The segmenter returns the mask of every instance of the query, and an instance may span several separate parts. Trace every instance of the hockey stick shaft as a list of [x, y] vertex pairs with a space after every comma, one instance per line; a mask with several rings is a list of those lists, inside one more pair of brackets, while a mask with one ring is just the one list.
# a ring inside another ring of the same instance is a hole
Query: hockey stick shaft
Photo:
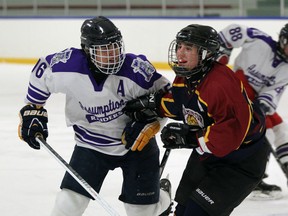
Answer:
[[268, 139], [269, 138], [265, 137], [265, 140], [268, 144], [270, 148], [270, 150], [272, 154], [276, 160], [278, 164], [283, 172], [287, 180], [288, 180], [288, 170], [286, 170], [286, 169], [280, 161], [272, 145]]
[[171, 149], [166, 149], [162, 158], [160, 165], [160, 179], [162, 175], [168, 159], [171, 151]]
[[37, 136], [36, 139], [36, 141], [54, 157], [64, 168], [86, 191], [106, 210], [111, 216], [120, 216], [102, 197], [84, 180], [65, 160], [45, 141], [41, 136]]

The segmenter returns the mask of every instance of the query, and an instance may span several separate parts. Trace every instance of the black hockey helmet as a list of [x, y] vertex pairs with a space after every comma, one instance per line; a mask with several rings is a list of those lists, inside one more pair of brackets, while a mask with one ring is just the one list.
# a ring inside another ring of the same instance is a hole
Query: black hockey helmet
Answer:
[[100, 45], [107, 44], [122, 40], [122, 36], [120, 31], [118, 29], [108, 18], [101, 16], [97, 17], [93, 17], [95, 18], [85, 20], [81, 28], [81, 42], [84, 46], [89, 47], [92, 45]]
[[281, 28], [279, 36], [278, 45], [278, 50], [277, 50], [280, 55], [287, 61], [288, 61], [288, 56], [285, 54], [284, 49], [285, 45], [287, 45], [288, 43], [288, 23], [286, 24], [285, 25], [285, 26]]
[[[209, 26], [195, 24], [191, 24], [179, 31], [176, 36], [176, 39], [172, 41], [169, 48], [168, 61], [169, 65], [175, 72], [177, 76], [189, 77], [200, 72], [205, 72], [209, 68], [211, 64], [215, 59], [219, 50], [220, 46], [217, 31], [213, 28]], [[177, 46], [181, 42], [185, 42], [183, 43], [188, 44], [198, 47], [198, 51], [199, 61], [197, 66], [191, 70], [189, 70], [184, 67], [178, 65], [178, 61], [176, 56]]]
[[[106, 74], [114, 74], [118, 72], [122, 66], [124, 61], [125, 57], [124, 45], [121, 32], [119, 30], [108, 18], [101, 16], [85, 20], [81, 27], [81, 47], [86, 53], [99, 71]], [[114, 61], [110, 60], [113, 59]]]

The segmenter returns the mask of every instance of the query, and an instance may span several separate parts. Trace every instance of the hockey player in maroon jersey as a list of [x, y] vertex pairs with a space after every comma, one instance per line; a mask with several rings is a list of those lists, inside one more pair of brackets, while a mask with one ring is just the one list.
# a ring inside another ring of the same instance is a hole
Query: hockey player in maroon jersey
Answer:
[[265, 118], [258, 105], [250, 103], [242, 84], [228, 67], [215, 61], [219, 48], [218, 36], [216, 31], [210, 26], [192, 24], [184, 28], [176, 35], [176, 39], [171, 42], [169, 49], [168, 61], [170, 66], [176, 74], [173, 84], [172, 93], [163, 93], [157, 92], [152, 95], [140, 97], [127, 103], [124, 111], [138, 119], [143, 118], [143, 110], [148, 109], [152, 110], [160, 116], [183, 121], [183, 124], [178, 121], [167, 124], [161, 131], [161, 137], [165, 148], [175, 149], [182, 148], [191, 148], [191, 155], [188, 161], [175, 195], [176, 205], [175, 216], [227, 216], [245, 199], [261, 180], [265, 170], [269, 146], [264, 142], [265, 132]]

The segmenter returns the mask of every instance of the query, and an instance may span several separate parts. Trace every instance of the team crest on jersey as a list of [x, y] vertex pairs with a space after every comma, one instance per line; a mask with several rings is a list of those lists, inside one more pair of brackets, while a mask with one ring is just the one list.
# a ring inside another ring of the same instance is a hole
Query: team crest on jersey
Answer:
[[197, 112], [191, 109], [185, 108], [183, 104], [182, 110], [185, 121], [188, 125], [197, 126], [201, 127], [202, 129], [204, 126], [204, 121], [201, 115]]
[[68, 59], [70, 59], [72, 51], [73, 50], [67, 49], [63, 51], [55, 54], [51, 60], [50, 64], [51, 68], [53, 65], [60, 63], [58, 62], [66, 63]]
[[153, 74], [156, 70], [155, 69], [148, 61], [144, 61], [144, 60], [138, 57], [135, 59], [134, 59], [131, 65], [131, 66], [133, 69], [134, 73], [138, 73], [142, 74], [145, 78], [145, 79], [148, 83], [153, 75]]

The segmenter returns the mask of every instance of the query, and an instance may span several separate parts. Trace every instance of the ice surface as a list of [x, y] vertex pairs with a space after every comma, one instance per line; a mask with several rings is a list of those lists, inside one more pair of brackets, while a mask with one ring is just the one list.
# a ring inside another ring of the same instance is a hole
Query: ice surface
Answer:
[[[48, 216], [53, 205], [56, 194], [59, 190], [59, 185], [64, 174], [64, 169], [48, 152], [43, 149], [37, 151], [30, 148], [22, 141], [20, 141], [17, 135], [17, 128], [19, 120], [18, 113], [19, 109], [24, 105], [23, 99], [26, 93], [29, 76], [31, 70], [33, 66], [29, 65], [0, 64], [0, 73], [1, 77], [0, 82], [0, 96], [1, 100], [0, 109], [0, 138], [1, 142], [0, 149], [0, 216]], [[288, 216], [288, 200], [287, 181], [274, 159], [272, 157], [267, 170], [269, 176], [266, 182], [276, 184], [282, 187], [284, 197], [283, 199], [272, 201], [255, 201], [245, 200], [232, 214], [232, 216]], [[64, 96], [59, 94], [52, 95], [46, 106], [49, 117], [49, 136], [48, 143], [68, 162], [74, 146], [72, 128], [66, 128], [64, 114]], [[121, 190], [122, 178], [121, 170], [117, 169], [109, 173], [103, 185], [100, 195], [116, 209], [120, 215], [125, 215], [123, 204], [118, 200], [118, 196]], [[189, 150], [173, 150], [167, 163], [163, 176], [169, 175], [173, 187], [172, 191], [173, 196], [190, 152]], [[97, 202], [91, 202], [84, 216], [101, 216], [108, 215], [102, 207]], [[288, 100], [288, 92], [286, 91], [282, 99], [278, 111], [286, 121], [288, 118], [287, 108]], [[169, 71], [159, 71], [171, 79], [175, 76]], [[161, 148], [161, 157], [165, 150]]]

